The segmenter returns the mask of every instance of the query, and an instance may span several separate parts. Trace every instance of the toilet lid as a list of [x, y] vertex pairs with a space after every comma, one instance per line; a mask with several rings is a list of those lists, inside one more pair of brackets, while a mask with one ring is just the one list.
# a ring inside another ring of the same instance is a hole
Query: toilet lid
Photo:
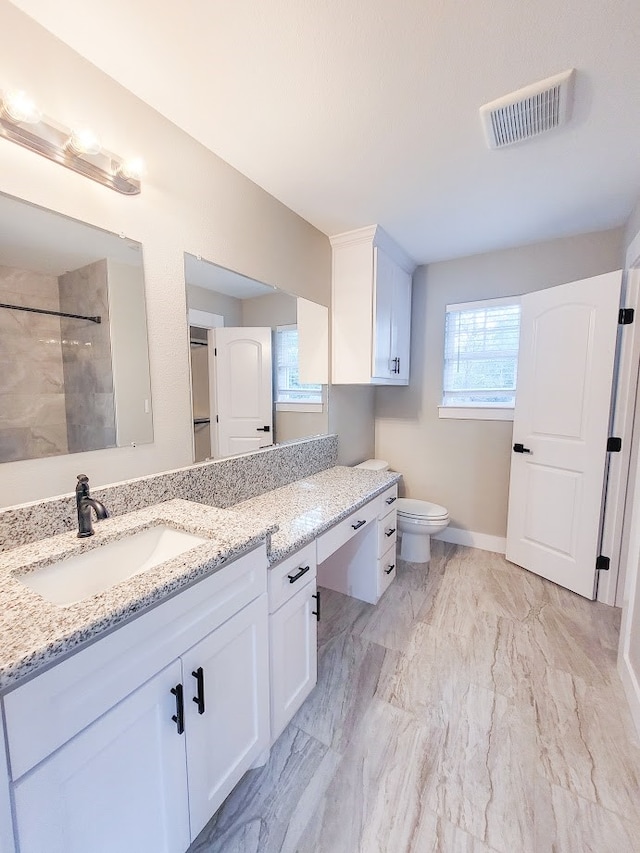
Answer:
[[439, 519], [448, 518], [449, 514], [447, 509], [442, 506], [422, 500], [403, 498], [397, 499], [397, 509], [399, 513], [407, 517]]

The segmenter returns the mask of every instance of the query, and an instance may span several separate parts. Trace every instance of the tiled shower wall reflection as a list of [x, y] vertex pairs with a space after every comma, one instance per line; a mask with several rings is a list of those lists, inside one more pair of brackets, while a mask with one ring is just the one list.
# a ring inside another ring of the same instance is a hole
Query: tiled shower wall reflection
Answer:
[[99, 325], [90, 321], [66, 318], [61, 319], [62, 345], [68, 444], [69, 453], [116, 446], [114, 395], [109, 326], [107, 260], [101, 260], [76, 270], [66, 273], [59, 277], [60, 311], [101, 317]]
[[59, 277], [0, 265], [0, 302], [32, 308], [102, 316], [102, 323], [64, 319], [43, 314], [0, 308], [0, 462], [48, 456], [115, 445], [115, 419], [109, 331], [106, 261], [99, 262]]
[[[46, 456], [68, 452], [60, 319], [56, 317], [7, 309], [0, 309], [0, 462]], [[0, 265], [0, 302], [57, 311], [60, 310], [57, 277]]]

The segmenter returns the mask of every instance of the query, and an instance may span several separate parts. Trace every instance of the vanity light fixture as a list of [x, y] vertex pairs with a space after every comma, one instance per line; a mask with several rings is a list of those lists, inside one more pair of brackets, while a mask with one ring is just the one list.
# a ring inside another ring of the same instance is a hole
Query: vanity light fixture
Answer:
[[127, 195], [139, 195], [141, 188], [140, 179], [145, 169], [140, 157], [126, 161], [122, 158], [103, 149], [96, 134], [87, 128], [76, 128], [72, 130], [41, 114], [33, 100], [23, 91], [0, 91], [0, 137], [10, 140], [53, 161], [118, 192]]

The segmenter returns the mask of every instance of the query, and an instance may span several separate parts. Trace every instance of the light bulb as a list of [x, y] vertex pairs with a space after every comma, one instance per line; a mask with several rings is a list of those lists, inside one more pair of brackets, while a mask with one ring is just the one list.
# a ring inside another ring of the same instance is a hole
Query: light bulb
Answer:
[[126, 179], [139, 180], [145, 175], [146, 171], [144, 160], [140, 157], [136, 157], [124, 162], [119, 169], [120, 174]]
[[3, 97], [3, 101], [4, 111], [11, 120], [18, 123], [35, 124], [41, 120], [42, 115], [35, 103], [24, 91], [18, 90], [6, 92]]
[[88, 128], [78, 128], [73, 131], [68, 143], [75, 153], [80, 154], [96, 155], [100, 152], [102, 147], [99, 139], [95, 133]]

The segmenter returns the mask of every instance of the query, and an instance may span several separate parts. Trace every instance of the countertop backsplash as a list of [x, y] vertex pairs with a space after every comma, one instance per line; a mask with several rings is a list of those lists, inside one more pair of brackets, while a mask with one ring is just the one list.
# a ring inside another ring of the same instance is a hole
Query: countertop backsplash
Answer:
[[[205, 462], [179, 469], [102, 487], [96, 483], [91, 483], [91, 495], [105, 504], [111, 515], [116, 516], [176, 498], [189, 500], [219, 508], [225, 508], [337, 465], [338, 438], [335, 434], [305, 439], [268, 448], [243, 456]], [[74, 529], [77, 524], [75, 493], [65, 496], [0, 510], [0, 552]], [[90, 467], [85, 473], [91, 477]]]

